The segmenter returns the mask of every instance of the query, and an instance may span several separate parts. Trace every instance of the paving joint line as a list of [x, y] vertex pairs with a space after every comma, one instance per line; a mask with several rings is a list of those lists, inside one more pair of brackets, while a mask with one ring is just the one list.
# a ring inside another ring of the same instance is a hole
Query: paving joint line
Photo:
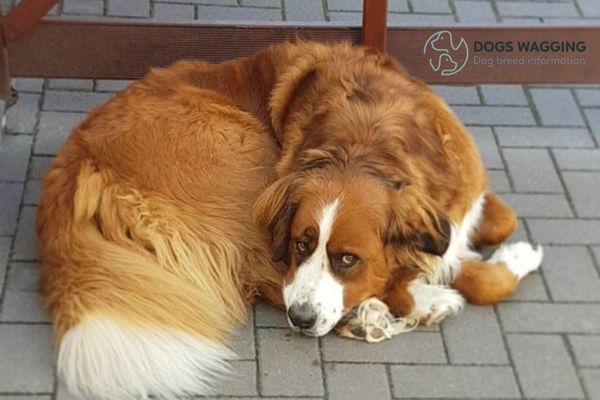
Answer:
[[[574, 99], [575, 103], [582, 118], [589, 134], [596, 148], [600, 147], [600, 140], [596, 136], [588, 118], [585, 112], [586, 107], [583, 107], [575, 91], [572, 87], [570, 90]], [[594, 108], [593, 106], [588, 108]]]
[[[543, 259], [542, 263], [537, 270], [540, 275], [542, 282], [543, 287], [547, 297], [550, 303], [554, 303], [554, 299], [550, 290], [547, 277], [545, 275], [545, 271], [543, 268]], [[530, 243], [535, 243], [531, 230], [526, 219], [522, 220], [523, 225], [527, 238]], [[543, 244], [542, 248], [548, 245], [547, 244]], [[536, 243], [536, 245], [541, 245], [540, 243]]]
[[552, 149], [547, 149], [546, 151], [551, 161], [559, 180], [564, 192], [564, 195], [574, 216], [577, 220], [580, 217], [567, 186], [562, 171], [559, 167], [557, 160]]
[[492, 307], [497, 321], [500, 328], [501, 336], [504, 347], [505, 352], [506, 352], [513, 376], [514, 376], [518, 391], [521, 398], [525, 398], [523, 388], [518, 373], [517, 373], [513, 357], [510, 349], [508, 343], [506, 336], [507, 333], [504, 328], [502, 319], [499, 313], [497, 304], [495, 304], [490, 307]]
[[590, 398], [589, 394], [585, 385], [576, 361], [576, 357], [570, 341], [567, 336], [568, 335], [564, 333], [559, 335], [561, 338], [569, 356], [570, 361], [573, 369], [577, 378], [578, 383], [583, 394], [586, 400]]

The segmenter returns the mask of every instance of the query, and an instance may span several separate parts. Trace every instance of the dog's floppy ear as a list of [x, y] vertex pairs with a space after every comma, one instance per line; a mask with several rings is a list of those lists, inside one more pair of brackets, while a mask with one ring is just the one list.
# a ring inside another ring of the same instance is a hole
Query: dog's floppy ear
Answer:
[[269, 186], [259, 197], [254, 206], [253, 214], [254, 220], [257, 225], [266, 229], [271, 238], [271, 246], [274, 261], [284, 261], [288, 266], [290, 262], [289, 250], [290, 230], [292, 219], [297, 209], [297, 204], [292, 201], [291, 196], [293, 188], [294, 177], [291, 175], [280, 179]]
[[410, 246], [417, 250], [434, 255], [441, 256], [445, 253], [449, 245], [451, 236], [451, 226], [449, 220], [439, 209], [432, 200], [417, 192], [410, 184], [399, 190], [395, 199], [386, 235], [386, 243], [393, 245]]
[[295, 109], [303, 91], [308, 89], [316, 78], [317, 72], [314, 66], [315, 60], [311, 57], [297, 58], [293, 67], [288, 68], [285, 72], [280, 75], [278, 82], [272, 91], [269, 106], [271, 114], [271, 122], [276, 134], [279, 135], [286, 123], [289, 114]]

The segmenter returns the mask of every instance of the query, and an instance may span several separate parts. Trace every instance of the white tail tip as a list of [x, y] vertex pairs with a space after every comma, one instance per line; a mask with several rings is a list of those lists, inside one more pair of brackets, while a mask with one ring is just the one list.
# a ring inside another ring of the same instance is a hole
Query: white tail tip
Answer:
[[160, 398], [173, 398], [192, 394], [201, 395], [210, 393], [215, 385], [230, 373], [230, 367], [226, 360], [234, 359], [234, 355], [227, 347], [198, 338], [182, 332], [152, 327], [144, 328], [118, 323], [107, 317], [97, 315], [89, 317], [66, 333], [60, 344], [58, 359], [58, 372], [70, 392], [80, 396], [104, 399], [143, 399], [153, 396]]

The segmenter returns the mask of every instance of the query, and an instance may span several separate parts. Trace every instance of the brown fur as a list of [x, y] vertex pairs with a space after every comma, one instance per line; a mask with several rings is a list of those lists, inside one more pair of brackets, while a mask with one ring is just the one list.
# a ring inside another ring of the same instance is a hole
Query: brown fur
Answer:
[[[91, 313], [99, 313], [139, 324], [174, 327], [207, 339], [223, 341], [232, 324], [243, 321], [247, 304], [257, 293], [281, 306], [281, 282], [292, 278], [299, 260], [290, 248], [294, 238], [316, 224], [315, 212], [324, 201], [343, 197], [330, 248], [360, 254], [360, 268], [339, 277], [346, 287], [345, 308], [350, 309], [369, 296], [384, 298], [402, 313], [412, 302], [406, 295], [406, 277], [430, 272], [432, 256], [445, 250], [448, 224], [459, 222], [477, 196], [488, 189], [487, 176], [473, 141], [455, 115], [438, 96], [388, 58], [346, 45], [327, 46], [313, 43], [281, 44], [249, 58], [213, 65], [188, 60], [150, 73], [92, 113], [76, 128], [45, 177], [37, 222], [43, 260], [42, 289], [44, 300], [53, 317], [57, 340]], [[492, 202], [480, 231], [481, 243], [498, 242], [503, 235], [493, 232], [497, 220], [507, 221], [501, 232], [510, 231], [509, 209]]]

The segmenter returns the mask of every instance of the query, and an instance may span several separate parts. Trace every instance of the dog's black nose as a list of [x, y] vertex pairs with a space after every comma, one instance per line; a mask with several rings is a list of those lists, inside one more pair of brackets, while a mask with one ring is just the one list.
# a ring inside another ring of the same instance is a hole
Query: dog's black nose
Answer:
[[317, 317], [315, 310], [307, 303], [295, 303], [288, 309], [288, 315], [291, 322], [294, 326], [300, 329], [306, 330], [312, 328], [315, 324]]

